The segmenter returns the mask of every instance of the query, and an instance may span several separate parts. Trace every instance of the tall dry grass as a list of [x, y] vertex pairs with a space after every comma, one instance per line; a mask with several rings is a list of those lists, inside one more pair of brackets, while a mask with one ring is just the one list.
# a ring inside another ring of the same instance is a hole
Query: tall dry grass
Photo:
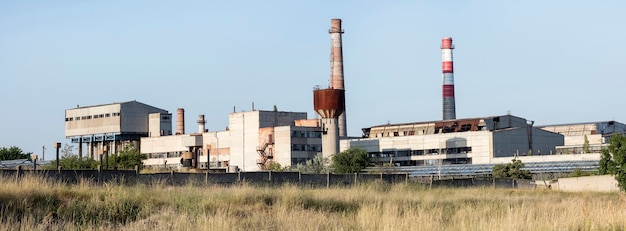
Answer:
[[201, 186], [190, 184], [186, 186], [170, 186], [158, 181], [143, 185], [126, 185], [118, 183], [98, 185], [86, 180], [76, 184], [63, 184], [35, 176], [26, 176], [18, 181], [13, 178], [0, 177], [0, 230], [230, 230], [466, 230], [624, 230], [626, 226], [626, 196], [619, 193], [566, 193], [557, 191], [480, 188], [428, 188], [416, 184], [402, 185], [392, 185], [381, 183], [370, 183], [348, 188], [306, 188], [290, 185], [279, 187], [263, 187], [244, 185], [227, 187], [219, 186]]

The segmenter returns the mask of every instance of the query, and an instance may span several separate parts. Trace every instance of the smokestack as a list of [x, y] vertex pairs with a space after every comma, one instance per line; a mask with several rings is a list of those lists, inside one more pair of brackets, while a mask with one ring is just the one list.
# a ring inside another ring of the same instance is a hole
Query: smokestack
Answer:
[[178, 108], [177, 111], [177, 129], [176, 134], [179, 135], [185, 134], [184, 121], [184, 109], [182, 108]]
[[200, 133], [204, 133], [205, 131], [205, 124], [206, 122], [204, 118], [204, 115], [200, 114], [197, 122], [199, 127], [198, 132]]
[[441, 51], [442, 49], [442, 71], [443, 83], [442, 87], [443, 105], [443, 120], [447, 120], [456, 119], [455, 106], [454, 85], [453, 62], [453, 58], [452, 49], [454, 49], [454, 45], [452, 43], [452, 38], [448, 37], [444, 37], [442, 40]]
[[[330, 65], [331, 71], [330, 88], [334, 89], [345, 90], [344, 86], [344, 82], [342, 46], [342, 34], [344, 33], [341, 27], [341, 19], [331, 19], [331, 28], [329, 29], [329, 33], [331, 37], [331, 46]], [[346, 137], [347, 135], [346, 114], [345, 110], [338, 118], [339, 137]], [[343, 105], [345, 105], [345, 99], [344, 99]]]

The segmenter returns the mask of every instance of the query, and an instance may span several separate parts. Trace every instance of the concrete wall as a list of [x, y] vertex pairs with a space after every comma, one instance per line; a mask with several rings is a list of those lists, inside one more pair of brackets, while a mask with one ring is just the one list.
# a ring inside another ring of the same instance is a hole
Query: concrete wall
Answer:
[[190, 137], [190, 134], [184, 135], [165, 136], [159, 137], [149, 137], [141, 138], [141, 143], [142, 143], [140, 152], [143, 154], [159, 153], [176, 152], [188, 151], [188, 148], [184, 144], [184, 138]]
[[213, 132], [203, 133], [203, 155], [202, 159], [206, 159], [206, 155], [209, 154], [211, 163], [218, 167], [218, 161], [220, 166], [225, 167], [225, 163], [229, 163], [230, 159], [231, 135], [230, 129], [225, 131]]
[[[121, 104], [111, 104], [99, 106], [81, 107], [66, 110], [65, 113], [66, 120], [65, 125], [65, 137], [110, 133], [119, 133], [121, 130], [120, 116], [114, 116], [113, 113], [119, 113], [121, 110]], [[101, 114], [106, 116], [102, 118], [93, 118], [94, 115], [101, 115]], [[89, 119], [82, 119], [87, 116], [92, 117]], [[66, 121], [71, 117], [72, 121]]]
[[613, 176], [609, 175], [603, 175], [599, 176], [591, 176], [568, 178], [562, 178], [558, 179], [558, 186], [552, 186], [552, 190], [556, 188], [563, 191], [575, 192], [588, 191], [611, 192], [615, 192], [619, 191], [618, 183]]
[[229, 125], [231, 145], [230, 148], [230, 165], [238, 166], [243, 171], [256, 171], [260, 170], [256, 163], [258, 156], [256, 149], [258, 145], [259, 135], [258, 137], [259, 121], [259, 111], [251, 111], [249, 112], [230, 113], [229, 118]]
[[159, 113], [153, 113], [149, 114], [149, 135], [150, 137], [154, 137], [172, 135], [172, 122], [171, 124], [172, 115], [169, 113], [165, 114]]

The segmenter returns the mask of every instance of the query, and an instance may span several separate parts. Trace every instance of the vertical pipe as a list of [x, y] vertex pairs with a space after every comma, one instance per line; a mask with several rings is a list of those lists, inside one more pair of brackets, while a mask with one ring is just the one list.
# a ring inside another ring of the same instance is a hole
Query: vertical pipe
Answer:
[[177, 111], [177, 129], [176, 134], [179, 135], [185, 134], [184, 127], [184, 109], [182, 108], [178, 108]]
[[[344, 77], [343, 66], [342, 43], [342, 35], [344, 32], [341, 27], [341, 19], [331, 19], [331, 28], [329, 29], [329, 33], [331, 37], [331, 46], [330, 65], [331, 71], [330, 88], [344, 90]], [[338, 119], [339, 137], [347, 137], [346, 113], [344, 109], [344, 112], [340, 115]]]
[[455, 107], [454, 84], [453, 64], [453, 60], [452, 49], [454, 49], [454, 45], [452, 43], [452, 38], [448, 37], [444, 37], [442, 40], [441, 51], [442, 49], [442, 73], [443, 83], [442, 87], [443, 105], [443, 120], [447, 120], [456, 119]]
[[205, 131], [205, 125], [206, 121], [205, 120], [204, 115], [199, 115], [198, 121], [197, 121], [199, 128], [198, 126], [199, 130], [198, 128], [198, 133], [204, 133]]

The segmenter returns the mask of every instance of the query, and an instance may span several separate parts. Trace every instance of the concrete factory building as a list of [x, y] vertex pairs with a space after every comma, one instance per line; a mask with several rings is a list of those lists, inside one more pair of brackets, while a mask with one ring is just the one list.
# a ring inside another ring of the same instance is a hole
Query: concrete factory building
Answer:
[[82, 158], [83, 148], [83, 144], [87, 144], [87, 155], [92, 158], [97, 159], [100, 152], [104, 151], [112, 153], [116, 153], [123, 148], [126, 143], [130, 143], [139, 148], [139, 142], [141, 137], [146, 137], [152, 134], [160, 134], [167, 135], [171, 134], [171, 115], [168, 111], [151, 106], [135, 101], [129, 101], [127, 102], [115, 103], [72, 108], [65, 111], [65, 136], [73, 143], [78, 143], [79, 155]]
[[[181, 156], [186, 152], [191, 152], [191, 168], [207, 169], [207, 161], [209, 168], [233, 171], [237, 169], [244, 171], [256, 171], [263, 170], [272, 162], [278, 163], [282, 166], [294, 166], [312, 158], [322, 151], [321, 136], [319, 119], [307, 120], [307, 113], [301, 112], [267, 111], [254, 110], [246, 112], [234, 112], [229, 115], [229, 127], [223, 131], [209, 132], [203, 129], [203, 115], [198, 121], [200, 130], [196, 133], [188, 134], [181, 132], [171, 136], [145, 137], [141, 139], [142, 146], [141, 153], [146, 154], [149, 158], [143, 162], [147, 167], [175, 169], [181, 164]], [[179, 113], [177, 120], [185, 117]]]
[[[602, 148], [608, 146], [610, 139], [610, 137], [616, 134], [622, 134], [626, 133], [626, 124], [621, 123], [614, 121], [602, 121], [598, 122], [580, 123], [554, 125], [537, 126], [541, 129], [552, 132], [562, 134], [564, 137], [564, 145], [556, 147], [558, 154], [574, 154], [590, 152], [599, 153]], [[585, 139], [589, 145], [589, 150], [584, 150]]]
[[565, 143], [563, 135], [533, 127], [533, 123], [522, 118], [510, 115], [479, 118], [448, 120], [400, 124], [390, 124], [371, 127], [363, 129], [364, 138], [341, 140], [341, 151], [357, 146], [368, 151], [375, 162], [392, 162], [397, 165], [408, 166], [414, 166], [444, 164], [485, 164], [492, 163], [494, 158], [533, 155], [547, 155], [556, 153], [555, 146], [561, 146]]

